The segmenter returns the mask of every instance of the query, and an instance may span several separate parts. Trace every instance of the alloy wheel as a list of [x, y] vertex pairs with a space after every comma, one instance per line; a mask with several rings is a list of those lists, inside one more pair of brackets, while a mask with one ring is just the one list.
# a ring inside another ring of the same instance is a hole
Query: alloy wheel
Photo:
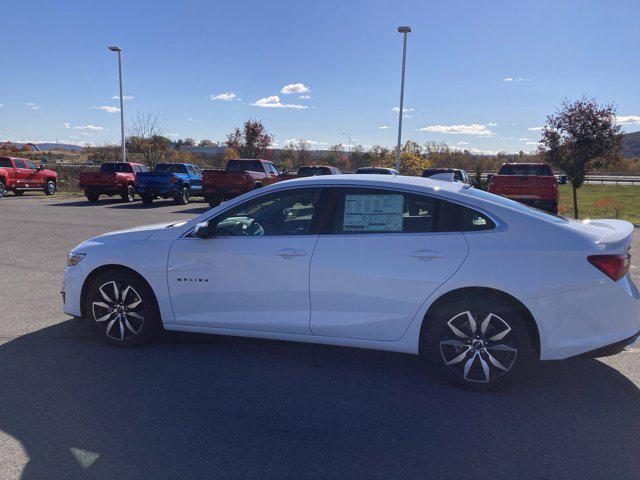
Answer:
[[145, 322], [145, 312], [142, 298], [132, 286], [120, 282], [110, 281], [99, 287], [92, 302], [91, 307], [93, 318], [105, 335], [111, 339], [121, 341], [134, 337], [139, 334]]
[[493, 313], [480, 314], [469, 311], [465, 311], [457, 314], [446, 323], [447, 328], [443, 337], [439, 342], [441, 357], [447, 367], [464, 381], [485, 383], [493, 382], [510, 371], [514, 364], [518, 353], [518, 346], [513, 342], [511, 333], [512, 329], [504, 319]]

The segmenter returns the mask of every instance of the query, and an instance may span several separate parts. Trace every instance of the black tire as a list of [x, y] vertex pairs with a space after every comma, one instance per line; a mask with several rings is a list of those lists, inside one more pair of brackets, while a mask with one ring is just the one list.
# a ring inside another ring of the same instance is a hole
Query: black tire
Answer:
[[135, 197], [135, 190], [133, 186], [132, 185], [128, 185], [124, 192], [121, 194], [121, 198], [124, 202], [129, 203], [133, 202]]
[[262, 183], [258, 182], [257, 181], [254, 185], [254, 189], [258, 189], [263, 187]]
[[187, 205], [189, 202], [189, 187], [185, 186], [183, 186], [179, 193], [174, 197], [174, 200], [176, 204], [183, 205]]
[[6, 190], [4, 182], [0, 181], [0, 198], [4, 197], [5, 193], [6, 195]]
[[54, 195], [56, 193], [57, 185], [55, 181], [51, 180], [47, 180], [45, 184], [44, 191], [45, 195], [50, 196]]
[[146, 282], [137, 275], [129, 271], [116, 269], [104, 272], [97, 276], [87, 290], [86, 300], [84, 306], [84, 317], [102, 340], [109, 344], [126, 347], [144, 344], [152, 341], [163, 328], [155, 295]]
[[[479, 293], [455, 297], [438, 307], [436, 311], [427, 318], [421, 339], [421, 353], [430, 366], [442, 377], [455, 384], [464, 388], [475, 390], [489, 390], [506, 384], [521, 373], [526, 366], [536, 357], [526, 323], [525, 313], [500, 296], [489, 293]], [[471, 312], [471, 320], [467, 314]]]
[[207, 197], [206, 200], [208, 202], [211, 207], [215, 207], [221, 204], [223, 199], [222, 197], [218, 196], [210, 196], [212, 197]]
[[143, 194], [142, 199], [143, 204], [147, 205], [151, 205], [153, 203], [154, 199], [153, 195], [144, 195]]
[[14, 195], [17, 196], [21, 196], [25, 193], [24, 192], [23, 190], [15, 190], [14, 188]]
[[97, 203], [99, 200], [99, 194], [94, 192], [86, 192], [86, 196], [87, 200], [91, 203]]

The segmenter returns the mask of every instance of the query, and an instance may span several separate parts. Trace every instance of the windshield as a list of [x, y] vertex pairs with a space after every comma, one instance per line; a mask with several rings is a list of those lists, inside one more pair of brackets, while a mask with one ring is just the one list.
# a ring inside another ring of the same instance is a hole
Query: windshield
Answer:
[[538, 165], [534, 164], [505, 164], [499, 169], [498, 175], [507, 175], [530, 176], [552, 176], [553, 173], [549, 165], [543, 164]]
[[128, 173], [132, 172], [130, 164], [126, 163], [106, 163], [101, 165], [100, 170], [101, 173]]
[[329, 168], [325, 167], [300, 167], [298, 171], [298, 176], [309, 176], [328, 175], [331, 173]]
[[507, 198], [474, 188], [468, 188], [461, 190], [460, 194], [464, 194], [517, 210], [521, 212], [541, 218], [546, 220], [550, 220], [556, 223], [566, 223], [569, 221], [564, 217], [552, 214], [526, 205]]
[[229, 160], [226, 167], [226, 171], [231, 172], [251, 171], [258, 172], [263, 172], [265, 171], [260, 161], [248, 160]]
[[158, 164], [155, 168], [154, 173], [187, 173], [187, 167], [182, 164]]

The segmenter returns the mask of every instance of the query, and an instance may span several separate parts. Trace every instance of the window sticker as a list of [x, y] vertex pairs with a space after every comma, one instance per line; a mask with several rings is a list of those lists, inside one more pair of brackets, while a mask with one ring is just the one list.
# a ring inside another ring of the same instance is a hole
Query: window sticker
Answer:
[[365, 232], [401, 232], [403, 229], [403, 207], [404, 199], [402, 194], [391, 194], [389, 195], [345, 195], [345, 201], [343, 231], [348, 232], [364, 231]]

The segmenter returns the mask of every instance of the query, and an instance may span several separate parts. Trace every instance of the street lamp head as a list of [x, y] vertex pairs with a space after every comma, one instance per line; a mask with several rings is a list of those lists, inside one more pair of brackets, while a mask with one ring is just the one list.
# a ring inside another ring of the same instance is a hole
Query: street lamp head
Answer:
[[397, 30], [401, 33], [407, 33], [411, 32], [411, 27], [409, 26], [399, 26]]
[[109, 50], [116, 52], [120, 52], [123, 50], [120, 47], [116, 46], [108, 46]]

